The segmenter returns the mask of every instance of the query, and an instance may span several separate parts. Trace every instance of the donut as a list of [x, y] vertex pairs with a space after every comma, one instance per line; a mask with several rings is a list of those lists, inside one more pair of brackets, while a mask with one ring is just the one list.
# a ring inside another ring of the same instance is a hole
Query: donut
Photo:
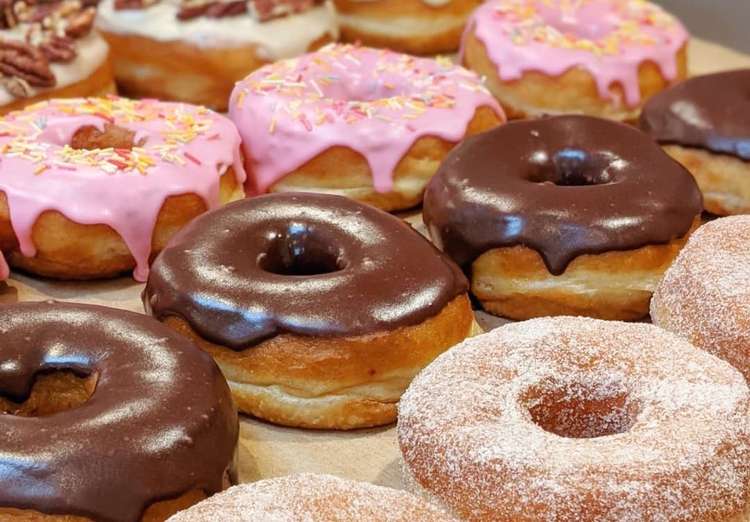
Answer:
[[144, 315], [96, 306], [50, 303], [11, 304], [3, 307], [0, 336], [0, 424], [0, 520], [59, 522], [111, 521], [116, 522], [161, 522], [176, 512], [232, 485], [235, 451], [238, 438], [238, 420], [226, 382], [212, 360], [188, 340]]
[[750, 213], [750, 105], [747, 100], [750, 89], [750, 69], [745, 69], [691, 78], [657, 95], [646, 104], [640, 120], [640, 127], [662, 145], [667, 153], [681, 163], [692, 173], [703, 193], [705, 210], [719, 216]]
[[[133, 101], [122, 98], [102, 98], [54, 100], [34, 105], [0, 119], [0, 248], [12, 266], [39, 275], [61, 279], [87, 279], [109, 277], [134, 269], [135, 280], [145, 281], [150, 260], [176, 231], [195, 216], [222, 203], [243, 197], [244, 172], [237, 130], [229, 120], [204, 108], [151, 100]], [[7, 278], [7, 266], [3, 266], [0, 275]]]
[[481, 4], [481, 0], [335, 0], [343, 41], [358, 42], [375, 47], [383, 47], [411, 54], [433, 54], [454, 52], [458, 49], [466, 21], [473, 10]]
[[348, 45], [330, 45], [315, 53], [263, 67], [238, 84], [233, 92], [228, 113], [242, 135], [248, 173], [248, 193], [311, 191], [345, 195], [387, 210], [405, 209], [419, 204], [426, 183], [450, 149], [464, 137], [493, 127], [504, 121], [502, 110], [475, 75], [444, 60], [418, 58], [388, 51]]
[[472, 291], [487, 312], [519, 320], [548, 315], [582, 315], [605, 319], [636, 320], [647, 315], [651, 293], [683, 245], [692, 229], [699, 225], [702, 206], [700, 191], [687, 171], [661, 151], [649, 137], [631, 126], [592, 117], [571, 115], [515, 122], [465, 141], [450, 154], [426, 190], [423, 217], [433, 241], [470, 275]]
[[561, 317], [536, 319], [506, 326], [467, 341], [442, 355], [416, 378], [406, 392], [399, 406], [398, 436], [408, 487], [431, 497], [464, 520], [613, 522], [632, 521], [699, 522], [746, 521], [750, 496], [750, 392], [741, 374], [727, 363], [652, 325], [610, 322], [586, 318]]
[[687, 339], [695, 345], [732, 364], [750, 381], [750, 250], [750, 216], [733, 216], [710, 222], [698, 229], [669, 269], [655, 291], [651, 306], [651, 316], [654, 323]]
[[133, 97], [148, 97], [199, 104], [225, 113], [233, 84], [264, 64], [310, 51], [338, 38], [338, 30], [333, 5], [327, 0], [101, 0], [97, 25], [112, 48], [115, 74], [120, 92]]
[[92, 29], [96, 11], [95, 3], [88, 0], [53, 0], [49, 1], [5, 0], [0, 14], [0, 116], [50, 98], [100, 96], [115, 93], [114, 77], [107, 44], [101, 36]]
[[680, 22], [656, 5], [642, 0], [564, 0], [553, 2], [542, 0], [489, 0], [477, 9], [470, 18], [464, 37], [461, 54], [463, 64], [487, 78], [487, 85], [511, 118], [519, 118], [572, 113], [603, 117], [620, 121], [636, 120], [645, 99], [687, 76], [687, 46], [689, 35]]
[[315, 522], [348, 521], [388, 522], [449, 522], [454, 520], [437, 508], [409, 493], [367, 483], [347, 480], [328, 475], [299, 474], [235, 486], [171, 517], [168, 522], [250, 522], [275, 520]]
[[377, 209], [340, 196], [303, 194], [271, 194], [234, 203], [197, 219], [182, 230], [155, 261], [143, 295], [147, 312], [195, 341], [215, 358], [228, 380], [239, 409], [258, 418], [288, 426], [327, 429], [349, 429], [382, 425], [395, 421], [397, 401], [413, 376], [435, 357], [473, 332], [474, 321], [465, 277], [453, 263], [406, 223]]

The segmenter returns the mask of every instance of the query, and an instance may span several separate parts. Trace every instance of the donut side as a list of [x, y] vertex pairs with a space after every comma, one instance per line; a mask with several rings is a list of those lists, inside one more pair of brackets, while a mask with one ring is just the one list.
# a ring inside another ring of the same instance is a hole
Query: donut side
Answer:
[[651, 316], [654, 323], [689, 340], [693, 344], [727, 361], [740, 371], [746, 379], [750, 378], [750, 258], [747, 247], [750, 242], [750, 216], [734, 216], [709, 222], [695, 233], [677, 259], [666, 273], [655, 292], [651, 305]]
[[[44, 211], [33, 224], [31, 239], [36, 249], [36, 255], [32, 257], [24, 256], [19, 249], [18, 240], [13, 229], [6, 194], [0, 190], [0, 250], [6, 253], [9, 264], [13, 267], [39, 275], [59, 279], [94, 279], [112, 277], [131, 270], [137, 265], [131, 252], [119, 234], [108, 225], [76, 223], [57, 210]], [[167, 242], [176, 232], [193, 219], [207, 210], [206, 202], [195, 193], [167, 197], [157, 217], [151, 241], [151, 260], [165, 247]], [[233, 168], [229, 167], [220, 179], [219, 195], [221, 204], [243, 198], [244, 194]]]
[[214, 357], [228, 381], [236, 403], [241, 411], [274, 423], [294, 427], [343, 430], [378, 426], [395, 422], [399, 398], [415, 375], [441, 353], [477, 331], [471, 304], [466, 295], [461, 295], [449, 302], [437, 315], [418, 324], [365, 335], [348, 337], [314, 337], [291, 334], [281, 334], [245, 350], [237, 351], [203, 339], [183, 318], [171, 316], [164, 319], [164, 323], [191, 339]]
[[472, 263], [472, 293], [479, 299], [483, 308], [494, 314], [518, 320], [555, 315], [583, 316], [612, 320], [638, 320], [648, 315], [651, 296], [663, 276], [692, 234], [700, 225], [700, 218], [696, 217], [692, 228], [687, 234], [662, 245], [649, 245], [633, 250], [579, 256], [572, 261], [561, 275], [551, 275], [538, 251], [522, 246], [491, 249]]
[[478, 0], [454, 0], [437, 5], [432, 5], [422, 0], [381, 0], [373, 2], [358, 2], [354, 0], [336, 0], [342, 40], [349, 42], [359, 42], [375, 47], [382, 47], [413, 54], [424, 55], [452, 52], [458, 49], [468, 15], [482, 2]]
[[695, 179], [703, 195], [705, 211], [718, 216], [724, 216], [750, 213], [750, 162], [732, 156], [680, 145], [663, 145], [664, 151], [688, 169]]
[[[470, 29], [465, 37], [463, 55], [463, 64], [486, 78], [486, 86], [499, 101], [510, 119], [532, 118], [547, 115], [578, 113], [620, 121], [636, 121], [642, 106], [631, 107], [613, 102], [602, 97], [593, 74], [580, 67], [572, 68], [558, 76], [549, 76], [541, 72], [526, 70], [518, 80], [504, 81], [499, 77], [502, 64], [495, 64], [488, 55], [486, 45], [476, 37], [475, 32]], [[655, 62], [645, 61], [638, 66], [638, 83], [641, 99], [645, 100], [666, 88], [673, 83], [687, 77], [687, 46], [678, 51], [676, 58], [678, 71], [677, 78], [670, 79], [665, 77]], [[613, 100], [624, 100], [625, 94], [622, 85], [614, 82], [608, 88]]]
[[[372, 171], [365, 157], [358, 152], [348, 147], [338, 146], [331, 147], [307, 162], [297, 169], [285, 175], [269, 188], [269, 192], [292, 192], [299, 191], [320, 192], [345, 196], [377, 207], [389, 211], [412, 208], [420, 203], [426, 186], [443, 160], [456, 144], [435, 136], [425, 136], [417, 140], [400, 160], [393, 173], [393, 189], [388, 192], [379, 192], [374, 188]], [[477, 109], [466, 128], [465, 137], [481, 133], [499, 125], [503, 122], [491, 107], [482, 106]], [[252, 165], [246, 161], [246, 169], [252, 174]]]
[[66, 86], [44, 91], [30, 97], [18, 98], [0, 107], [0, 116], [4, 115], [9, 113], [48, 99], [57, 98], [98, 97], [115, 94], [116, 90], [113, 68], [110, 60], [108, 58], [88, 76]]
[[[268, 63], [262, 48], [255, 44], [228, 47], [204, 48], [185, 41], [162, 41], [135, 34], [124, 34], [102, 31], [112, 49], [115, 74], [121, 94], [136, 98], [144, 97], [198, 104], [223, 112], [227, 110], [229, 98], [234, 85], [252, 71]], [[325, 34], [310, 44], [307, 50], [312, 51], [332, 41], [331, 35]]]

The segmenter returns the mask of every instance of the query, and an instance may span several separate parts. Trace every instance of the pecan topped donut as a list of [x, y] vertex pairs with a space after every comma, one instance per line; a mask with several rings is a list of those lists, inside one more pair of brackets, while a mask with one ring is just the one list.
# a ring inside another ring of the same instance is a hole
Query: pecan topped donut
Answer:
[[404, 222], [375, 208], [338, 196], [315, 194], [274, 194], [237, 202], [190, 223], [155, 260], [143, 298], [152, 314], [193, 338], [216, 357], [232, 387], [240, 409], [279, 423], [317, 427], [355, 427], [387, 423], [395, 419], [395, 403], [411, 377], [435, 356], [468, 335], [474, 323], [465, 278], [459, 268]]
[[[111, 522], [133, 522], [143, 520], [163, 520], [175, 512], [227, 487], [238, 436], [237, 418], [227, 386], [215, 364], [194, 345], [144, 315], [92, 306], [44, 303], [3, 306], [0, 333], [0, 469], [0, 519], [30, 516], [32, 521], [40, 513], [62, 517], [75, 516]], [[83, 378], [85, 391], [77, 394], [75, 382]], [[83, 396], [64, 405], [65, 397]]]
[[[491, 311], [518, 318], [561, 313], [573, 313], [608, 318], [634, 319], [645, 314], [651, 290], [701, 213], [701, 194], [688, 172], [659, 149], [644, 133], [625, 125], [586, 116], [564, 116], [533, 121], [515, 122], [470, 139], [455, 149], [428, 186], [425, 197], [424, 219], [434, 240], [461, 266], [474, 271], [473, 289]], [[638, 276], [631, 281], [615, 280], [604, 281], [597, 276], [611, 273]], [[568, 285], [564, 304], [551, 305], [563, 285]], [[603, 297], [605, 304], [591, 296], [618, 293], [620, 297]], [[520, 294], [529, 296], [522, 302], [510, 302]], [[490, 276], [486, 272], [503, 275], [502, 281]]]

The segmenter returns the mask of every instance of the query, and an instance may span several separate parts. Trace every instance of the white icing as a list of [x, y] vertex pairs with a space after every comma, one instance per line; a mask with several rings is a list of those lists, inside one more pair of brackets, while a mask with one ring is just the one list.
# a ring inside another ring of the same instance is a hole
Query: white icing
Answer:
[[328, 33], [337, 39], [338, 33], [335, 12], [331, 2], [305, 12], [261, 23], [256, 21], [249, 14], [219, 18], [199, 17], [193, 20], [181, 21], [176, 18], [180, 2], [173, 0], [163, 0], [148, 8], [131, 10], [114, 10], [114, 0], [104, 0], [99, 6], [96, 26], [103, 31], [119, 34], [130, 34], [162, 41], [184, 41], [203, 48], [234, 47], [250, 44], [259, 45], [262, 59], [275, 60], [295, 56], [306, 52], [310, 44]]
[[[57, 81], [56, 86], [50, 89], [37, 89], [32, 87], [30, 96], [34, 96], [47, 90], [63, 88], [85, 79], [96, 71], [107, 59], [109, 49], [107, 44], [98, 33], [93, 32], [83, 38], [76, 40], [75, 47], [77, 54], [76, 58], [70, 63], [51, 63], [51, 69]], [[0, 32], [1, 37], [16, 40], [22, 40], [26, 27], [18, 26], [12, 30]], [[0, 89], [0, 106], [14, 102], [17, 98], [4, 89]]]

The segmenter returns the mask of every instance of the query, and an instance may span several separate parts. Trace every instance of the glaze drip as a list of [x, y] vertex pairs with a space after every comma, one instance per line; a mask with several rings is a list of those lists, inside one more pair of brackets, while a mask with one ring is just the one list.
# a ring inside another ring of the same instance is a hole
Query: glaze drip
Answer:
[[71, 514], [107, 522], [137, 522], [148, 505], [198, 489], [210, 495], [222, 490], [225, 474], [232, 462], [238, 437], [238, 423], [228, 386], [210, 357], [185, 339], [144, 315], [93, 306], [49, 303], [26, 303], [3, 307], [0, 344], [0, 395], [20, 401], [27, 397], [38, 374], [50, 371], [71, 371], [80, 376], [97, 375], [96, 389], [89, 400], [68, 411], [42, 417], [0, 416], [0, 506], [38, 511], [47, 514]]
[[684, 168], [670, 158], [644, 133], [625, 125], [585, 116], [564, 116], [539, 120], [511, 123], [465, 141], [448, 156], [426, 190], [424, 204], [424, 220], [437, 244], [466, 270], [477, 257], [492, 249], [522, 245], [538, 251], [552, 274], [561, 275], [572, 260], [581, 255], [636, 249], [647, 245], [667, 243], [686, 234], [703, 209], [701, 195], [692, 177]]
[[173, 315], [184, 319], [206, 339], [236, 350], [247, 348], [280, 333], [314, 336], [357, 336], [417, 324], [436, 315], [453, 299], [467, 290], [467, 281], [458, 268], [425, 239], [399, 219], [377, 209], [337, 196], [309, 194], [272, 194], [233, 203], [197, 219], [187, 226], [156, 259], [144, 293], [145, 305], [158, 319]]

